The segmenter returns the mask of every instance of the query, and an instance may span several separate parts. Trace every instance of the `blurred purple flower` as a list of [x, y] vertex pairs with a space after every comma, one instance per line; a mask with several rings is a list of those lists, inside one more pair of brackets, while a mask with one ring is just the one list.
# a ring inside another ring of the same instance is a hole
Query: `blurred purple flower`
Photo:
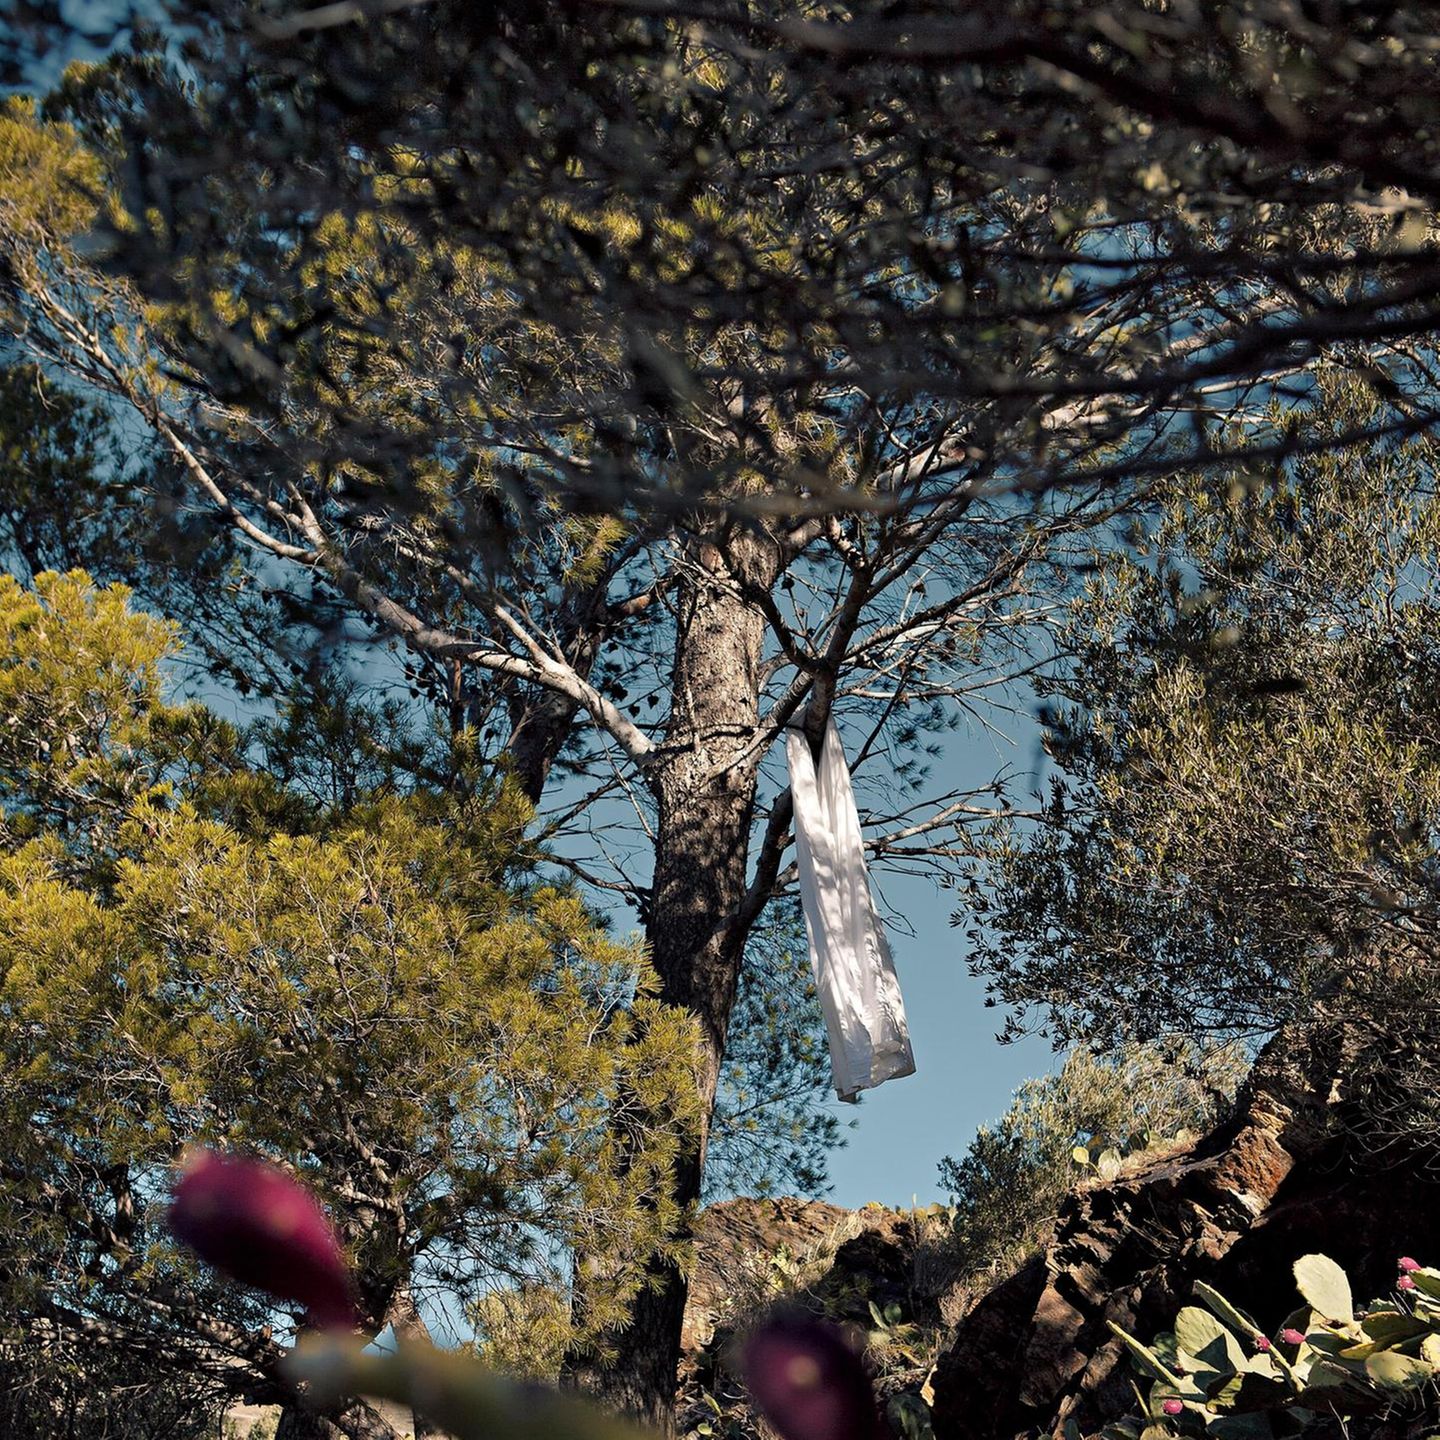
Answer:
[[877, 1440], [882, 1432], [873, 1389], [859, 1357], [835, 1328], [801, 1313], [783, 1312], [772, 1316], [751, 1334], [744, 1349], [744, 1374], [751, 1394], [762, 1413], [783, 1440]]
[[186, 1154], [167, 1218], [171, 1231], [204, 1260], [231, 1277], [282, 1299], [306, 1305], [313, 1324], [325, 1328], [352, 1328], [357, 1320], [352, 1279], [337, 1239], [316, 1197], [282, 1170], [260, 1160], [201, 1149]]
[[1398, 1261], [1398, 1268], [1403, 1272], [1407, 1274], [1418, 1270], [1422, 1268], [1416, 1260], [1408, 1256], [1403, 1256]]
[[1179, 1399], [1173, 1398], [1169, 1398], [1164, 1401], [1162, 1405], [1162, 1410], [1165, 1415], [1170, 1416], [1179, 1416], [1183, 1411], [1183, 1404]]
[[1305, 1338], [1304, 1334], [1296, 1329], [1287, 1327], [1281, 1331], [1280, 1339], [1288, 1345], [1297, 1346], [1303, 1342]]

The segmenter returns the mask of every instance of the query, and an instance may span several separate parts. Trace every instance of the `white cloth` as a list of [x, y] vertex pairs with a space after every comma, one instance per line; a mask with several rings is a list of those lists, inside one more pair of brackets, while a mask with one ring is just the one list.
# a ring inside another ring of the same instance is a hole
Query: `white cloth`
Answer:
[[817, 993], [827, 1027], [835, 1089], [841, 1101], [854, 1101], [859, 1091], [914, 1072], [915, 1066], [894, 963], [874, 906], [865, 867], [860, 823], [841, 743], [833, 723], [828, 723], [817, 768], [806, 736], [792, 729], [786, 743], [794, 814], [801, 896]]

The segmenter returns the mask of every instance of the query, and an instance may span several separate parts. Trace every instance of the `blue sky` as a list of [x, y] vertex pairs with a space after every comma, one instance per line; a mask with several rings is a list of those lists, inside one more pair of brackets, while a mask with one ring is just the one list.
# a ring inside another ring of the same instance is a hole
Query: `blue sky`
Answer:
[[[969, 975], [963, 933], [949, 923], [958, 898], [930, 878], [880, 869], [870, 876], [901, 980], [917, 1073], [865, 1092], [858, 1107], [833, 1102], [836, 1115], [856, 1126], [846, 1131], [846, 1146], [832, 1154], [830, 1201], [853, 1209], [873, 1200], [895, 1207], [948, 1200], [939, 1183], [938, 1163], [943, 1156], [961, 1154], [979, 1126], [999, 1118], [1020, 1082], [1058, 1067], [1059, 1060], [1046, 1040], [1033, 1038], [1002, 1046], [995, 1038], [1005, 1012], [984, 1007], [984, 982]], [[1025, 806], [1044, 772], [1032, 696], [1016, 685], [985, 710], [988, 727], [976, 724], [951, 734], [933, 765], [927, 791], [940, 794], [963, 785], [982, 789], [1002, 771], [1011, 776], [1010, 801]], [[592, 822], [618, 852], [626, 848], [617, 836], [634, 821], [628, 806], [611, 795], [592, 807]], [[556, 849], [599, 870], [593, 840], [582, 831], [553, 841]], [[617, 933], [637, 930], [635, 912], [595, 895]], [[564, 810], [588, 789], [572, 779], [556, 789], [542, 809]], [[637, 870], [649, 869], [648, 846], [640, 839], [632, 854]], [[867, 786], [857, 785], [857, 799], [864, 824]], [[772, 760], [784, 754], [778, 741]]]
[[[962, 932], [949, 923], [958, 898], [931, 878], [879, 870], [871, 878], [899, 973], [916, 1061], [916, 1073], [866, 1092], [858, 1106], [834, 1104], [835, 1113], [856, 1126], [846, 1131], [847, 1145], [832, 1154], [830, 1201], [853, 1209], [874, 1200], [894, 1207], [948, 1200], [939, 1183], [938, 1163], [943, 1156], [961, 1154], [979, 1126], [1000, 1117], [1019, 1083], [1059, 1065], [1047, 1041], [1033, 1038], [1002, 1046], [995, 1038], [1004, 1012], [984, 1007], [984, 982], [969, 976]], [[1012, 777], [1010, 799], [1023, 805], [1043, 774], [1033, 699], [1018, 686], [985, 713], [991, 729], [977, 725], [953, 733], [933, 767], [929, 791], [937, 794], [961, 785], [985, 786], [1002, 770]], [[624, 803], [608, 797], [596, 807], [599, 828], [610, 838], [631, 819]], [[580, 833], [556, 844], [562, 852], [594, 863], [590, 840]], [[636, 916], [623, 905], [609, 907], [611, 923], [622, 934], [636, 927]], [[562, 809], [583, 793], [572, 781], [549, 798], [549, 805]], [[634, 856], [637, 867], [649, 866], [644, 845]], [[865, 786], [856, 793], [865, 821]]]
[[[1022, 1081], [1058, 1068], [1059, 1060], [1047, 1041], [1034, 1037], [1003, 1046], [995, 1039], [1005, 1012], [984, 1007], [984, 981], [969, 976], [963, 932], [949, 923], [958, 900], [955, 890], [942, 890], [936, 879], [879, 868], [870, 877], [897, 966], [916, 1060], [916, 1073], [865, 1092], [858, 1107], [832, 1101], [836, 1115], [855, 1126], [846, 1130], [846, 1145], [831, 1155], [829, 1200], [852, 1209], [874, 1200], [895, 1207], [948, 1200], [939, 1182], [939, 1160], [963, 1152], [979, 1126], [999, 1118]], [[933, 796], [962, 788], [984, 789], [1001, 773], [1009, 777], [1009, 801], [1026, 809], [1047, 773], [1033, 696], [1023, 682], [1012, 682], [987, 695], [982, 720], [972, 719], [945, 738], [923, 790]], [[587, 815], [598, 836], [580, 829], [552, 841], [556, 849], [602, 874], [618, 859], [628, 875], [648, 872], [651, 844], [636, 830], [630, 805], [612, 793], [593, 804]], [[638, 930], [636, 913], [601, 892], [591, 893], [619, 934]], [[570, 778], [548, 795], [541, 812], [566, 810], [592, 787]], [[771, 786], [785, 784], [782, 742], [777, 741], [765, 764]], [[864, 824], [867, 798], [877, 792], [857, 774], [857, 799]], [[864, 768], [869, 778], [885, 761], [876, 752]], [[847, 748], [856, 743], [854, 730], [846, 735]], [[609, 864], [596, 858], [608, 849]]]

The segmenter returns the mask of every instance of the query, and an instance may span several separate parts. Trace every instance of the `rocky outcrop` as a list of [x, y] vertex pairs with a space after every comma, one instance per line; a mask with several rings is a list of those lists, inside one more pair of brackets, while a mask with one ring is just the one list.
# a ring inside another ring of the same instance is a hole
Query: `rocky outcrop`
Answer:
[[711, 1342], [718, 1322], [730, 1314], [736, 1303], [761, 1290], [762, 1268], [782, 1252], [796, 1258], [815, 1252], [840, 1231], [851, 1212], [829, 1203], [785, 1197], [774, 1199], [739, 1198], [710, 1205], [697, 1218], [695, 1237], [695, 1264], [691, 1275], [682, 1335], [682, 1349], [690, 1356]]
[[1045, 1251], [979, 1301], [959, 1325], [934, 1377], [934, 1427], [938, 1440], [1008, 1440], [1011, 1436], [1061, 1433], [1068, 1418], [1086, 1435], [1133, 1406], [1127, 1368], [1107, 1321], [1146, 1337], [1166, 1327], [1198, 1278], [1215, 1285], [1252, 1314], [1277, 1321], [1296, 1304], [1290, 1266], [1299, 1255], [1320, 1249], [1342, 1263], [1362, 1288], [1385, 1289], [1393, 1275], [1395, 1255], [1440, 1250], [1440, 1184], [1432, 1177], [1383, 1170], [1353, 1155], [1337, 1118], [1337, 1077], [1345, 1074], [1344, 1038], [1300, 1043], [1283, 1033], [1261, 1054], [1234, 1117], [1187, 1151], [1170, 1154], [1110, 1184], [1085, 1189], [1067, 1198]]
[[933, 1247], [924, 1222], [907, 1213], [872, 1206], [852, 1213], [857, 1233], [840, 1244], [826, 1273], [807, 1287], [806, 1295], [831, 1318], [868, 1327], [871, 1323], [871, 1304], [883, 1314], [894, 1304], [906, 1322], [932, 1327], [940, 1323], [940, 1287], [935, 1283], [936, 1269], [928, 1263]]
[[[699, 1218], [697, 1256], [685, 1326], [686, 1343], [676, 1407], [682, 1433], [713, 1420], [712, 1402], [721, 1402], [733, 1432], [747, 1434], [755, 1430], [737, 1370], [733, 1340], [777, 1301], [803, 1307], [863, 1333], [874, 1329], [874, 1314], [898, 1316], [907, 1336], [915, 1323], [929, 1331], [941, 1317], [937, 1276], [949, 1274], [932, 1262], [931, 1231], [936, 1220], [871, 1204], [853, 1212], [820, 1201], [738, 1199], [710, 1206]], [[908, 1366], [902, 1355], [890, 1357], [876, 1378], [886, 1396], [909, 1388], [919, 1394], [929, 1368]]]
[[939, 1322], [939, 1288], [923, 1219], [874, 1204], [852, 1211], [824, 1202], [785, 1198], [769, 1199], [741, 1198], [717, 1203], [702, 1211], [697, 1223], [695, 1259], [684, 1326], [684, 1349], [691, 1358], [713, 1343], [718, 1329], [739, 1325], [782, 1290], [787, 1300], [808, 1306], [841, 1323], [871, 1324], [871, 1302], [882, 1312], [897, 1303], [906, 1320], [928, 1325]]

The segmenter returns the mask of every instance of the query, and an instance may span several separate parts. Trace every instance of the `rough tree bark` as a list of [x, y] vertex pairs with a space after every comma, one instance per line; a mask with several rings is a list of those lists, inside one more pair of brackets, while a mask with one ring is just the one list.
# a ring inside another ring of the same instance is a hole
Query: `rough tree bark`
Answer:
[[[671, 720], [663, 748], [647, 770], [656, 810], [655, 866], [647, 934], [664, 1001], [685, 1008], [699, 1020], [703, 1044], [698, 1076], [703, 1122], [676, 1171], [675, 1198], [689, 1208], [699, 1199], [709, 1126], [749, 923], [742, 915], [760, 757], [730, 763], [758, 722], [764, 618], [741, 594], [737, 579], [768, 590], [778, 573], [779, 553], [773, 542], [752, 532], [732, 534], [723, 547], [710, 541], [693, 546], [675, 590], [676, 617]], [[608, 1366], [580, 1356], [568, 1366], [569, 1377], [611, 1405], [667, 1430], [671, 1423], [686, 1292], [686, 1278], [674, 1266], [660, 1266], [652, 1275], [652, 1286], [638, 1295], [628, 1328], [610, 1338], [616, 1353]]]
[[1322, 1250], [1347, 1267], [1363, 1293], [1381, 1293], [1393, 1280], [1396, 1255], [1434, 1253], [1440, 1238], [1440, 1182], [1426, 1174], [1395, 1169], [1352, 1145], [1345, 1120], [1345, 1082], [1355, 1044], [1347, 1031], [1280, 1032], [1262, 1052], [1233, 1117], [1193, 1146], [1103, 1187], [1082, 1190], [1068, 1199], [1042, 1252], [981, 1300], [963, 1321], [935, 1376], [935, 1431], [940, 1440], [998, 1440], [1037, 1433], [1060, 1434], [1068, 1418], [1086, 1435], [1134, 1407], [1127, 1362], [1106, 1321], [1146, 1338], [1167, 1327], [1198, 1279], [1214, 1285], [1267, 1326], [1277, 1322], [1298, 1303], [1290, 1267], [1301, 1254]]

